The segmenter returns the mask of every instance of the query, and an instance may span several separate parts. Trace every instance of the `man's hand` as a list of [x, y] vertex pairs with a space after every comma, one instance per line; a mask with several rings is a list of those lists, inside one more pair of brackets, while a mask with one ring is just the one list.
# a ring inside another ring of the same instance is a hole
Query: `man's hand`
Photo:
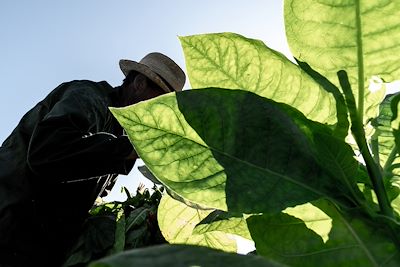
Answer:
[[135, 150], [133, 149], [131, 153], [125, 158], [128, 160], [135, 160], [139, 158], [139, 157]]

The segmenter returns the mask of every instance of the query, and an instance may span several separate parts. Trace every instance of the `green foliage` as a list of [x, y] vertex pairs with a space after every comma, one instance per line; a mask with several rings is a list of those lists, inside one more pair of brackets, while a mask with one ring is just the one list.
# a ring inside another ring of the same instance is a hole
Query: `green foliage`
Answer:
[[[400, 266], [400, 233], [399, 160], [400, 124], [399, 107], [400, 93], [385, 98], [386, 83], [400, 77], [400, 7], [397, 1], [359, 0], [341, 1], [285, 0], [285, 21], [287, 38], [298, 64], [292, 63], [281, 54], [265, 46], [262, 42], [231, 33], [208, 34], [180, 37], [193, 90], [169, 94], [125, 108], [110, 108], [113, 114], [125, 129], [133, 145], [155, 179], [163, 184], [174, 199], [167, 197], [159, 212], [163, 232], [170, 242], [205, 245], [218, 249], [217, 242], [193, 242], [196, 238], [223, 233], [241, 236], [255, 241], [257, 254], [287, 266]], [[122, 255], [114, 259], [132, 260]], [[226, 235], [220, 235], [222, 244]], [[191, 260], [197, 259], [194, 253]]]
[[246, 218], [247, 216], [243, 214], [239, 213], [234, 213], [224, 212], [219, 210], [215, 210], [210, 213], [207, 217], [197, 224], [193, 230], [193, 234], [203, 234], [209, 232], [218, 231], [222, 232], [236, 235], [251, 240], [250, 232], [247, 226]]
[[164, 245], [128, 251], [100, 260], [89, 265], [89, 267], [129, 267], [133, 266], [150, 267], [163, 267], [167, 266], [182, 267], [196, 266], [217, 267], [252, 267], [256, 266], [261, 267], [285, 267], [285, 265], [266, 260], [257, 256], [245, 256], [232, 253], [225, 253], [205, 247], [199, 247], [187, 245]]
[[[350, 190], [356, 190], [355, 184], [344, 184], [347, 178], [324, 172], [331, 155], [326, 156], [324, 151], [331, 141], [335, 147], [332, 157], [337, 157], [337, 165], [341, 164], [342, 157], [347, 157], [344, 168], [350, 168], [349, 172], [355, 172], [358, 166], [352, 159], [351, 149], [342, 141], [334, 137], [328, 127], [307, 119], [299, 112], [289, 106], [263, 98], [253, 93], [240, 90], [204, 89], [183, 92], [177, 95], [170, 94], [123, 109], [112, 109], [113, 113], [128, 130], [129, 139], [135, 144], [136, 150], [153, 173], [159, 174], [158, 179], [170, 189], [190, 201], [216, 209], [247, 213], [264, 212], [276, 212], [294, 204], [303, 203], [325, 196], [336, 198], [346, 198]], [[281, 194], [282, 190], [292, 191], [291, 195]], [[276, 201], [271, 202], [263, 201], [268, 197]]]
[[334, 1], [326, 0], [322, 1], [310, 0], [285, 0], [284, 8], [286, 35], [293, 55], [300, 60], [306, 62], [338, 86], [336, 75], [337, 70], [344, 70], [348, 73], [350, 82], [360, 110], [360, 117], [363, 118], [365, 94], [368, 94], [369, 80], [374, 76], [379, 76], [386, 81], [392, 81], [400, 78], [400, 56], [399, 52], [400, 42], [400, 3], [396, 1], [373, 0], [363, 1], [356, 0], [346, 1]]
[[[305, 207], [296, 207], [297, 212], [292, 211], [273, 215], [265, 215], [253, 216], [248, 219], [248, 226], [257, 246], [258, 253], [290, 266], [370, 266], [397, 266], [400, 261], [400, 254], [396, 247], [379, 224], [375, 223], [355, 210], [348, 212], [341, 211], [334, 204], [324, 200], [320, 200]], [[319, 210], [321, 214], [316, 213], [315, 210]]]
[[332, 96], [302, 70], [280, 53], [269, 48], [259, 40], [249, 39], [234, 33], [223, 33], [221, 34], [210, 34], [180, 37], [186, 60], [187, 70], [192, 88], [205, 88], [210, 87], [246, 90], [267, 98], [293, 106], [310, 118], [316, 121], [332, 124], [336, 122], [335, 102]]
[[123, 202], [114, 202], [99, 204], [95, 206], [91, 209], [90, 214], [84, 225], [83, 230], [79, 238], [63, 266], [81, 266], [90, 262], [108, 255], [112, 255], [128, 249], [138, 248], [165, 243], [158, 226], [157, 219], [157, 209], [162, 195], [160, 189], [153, 187], [154, 191], [151, 195], [149, 190], [139, 186], [135, 196], [132, 196], [126, 187], [124, 190], [127, 195], [127, 200]]
[[208, 215], [213, 211], [211, 210], [201, 210], [192, 208], [179, 201], [172, 198], [166, 194], [164, 194], [160, 203], [158, 215], [158, 220], [161, 231], [167, 241], [172, 244], [189, 244], [194, 245], [207, 246], [229, 252], [237, 252], [236, 241], [229, 235], [220, 231], [211, 231], [203, 233], [193, 233], [194, 227]]

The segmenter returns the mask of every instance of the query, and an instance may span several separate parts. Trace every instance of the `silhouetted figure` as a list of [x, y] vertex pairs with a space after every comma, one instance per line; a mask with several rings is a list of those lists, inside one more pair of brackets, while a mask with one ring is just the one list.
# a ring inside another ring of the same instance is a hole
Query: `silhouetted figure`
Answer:
[[118, 174], [128, 174], [138, 157], [122, 128], [110, 112], [108, 107], [122, 107], [155, 97], [173, 91], [181, 91], [185, 82], [185, 74], [174, 61], [161, 53], [149, 53], [140, 62], [120, 60], [120, 67], [126, 77], [121, 86], [114, 88], [104, 81], [96, 82], [85, 80], [73, 81], [61, 84], [26, 114], [0, 148], [0, 266], [58, 266], [62, 264], [66, 252], [77, 238], [81, 227], [97, 197], [113, 186]]

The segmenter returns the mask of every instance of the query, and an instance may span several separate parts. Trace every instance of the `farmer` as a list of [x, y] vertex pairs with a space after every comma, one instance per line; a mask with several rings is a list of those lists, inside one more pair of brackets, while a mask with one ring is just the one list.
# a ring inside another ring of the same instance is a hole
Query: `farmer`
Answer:
[[66, 252], [76, 240], [81, 227], [97, 197], [103, 195], [106, 189], [111, 189], [118, 174], [128, 174], [138, 157], [122, 128], [109, 111], [108, 107], [123, 107], [173, 91], [181, 91], [185, 82], [185, 74], [175, 62], [161, 53], [149, 53], [140, 62], [121, 60], [119, 64], [125, 78], [122, 85], [114, 88], [104, 81], [96, 82], [85, 80], [74, 81], [61, 84], [25, 115], [11, 134], [0, 147], [0, 266], [59, 266], [63, 262]]

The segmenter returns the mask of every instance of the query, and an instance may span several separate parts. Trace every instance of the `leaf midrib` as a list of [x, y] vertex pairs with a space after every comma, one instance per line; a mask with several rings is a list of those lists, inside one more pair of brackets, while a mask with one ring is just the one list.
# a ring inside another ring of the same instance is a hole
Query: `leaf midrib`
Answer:
[[156, 130], [162, 131], [182, 138], [197, 144], [207, 149], [209, 149], [219, 153], [223, 155], [236, 160], [251, 167], [255, 168], [281, 178], [306, 189], [321, 196], [327, 197], [329, 198], [327, 195], [320, 191], [314, 188], [308, 186], [304, 183], [299, 182], [295, 180], [288, 176], [283, 175], [275, 172], [269, 169], [262, 168], [247, 161], [245, 161], [241, 159], [228, 154], [215, 148], [201, 144], [194, 140], [188, 138], [177, 133], [168, 131], [168, 130], [161, 128], [157, 128], [153, 126], [140, 122], [135, 121], [130, 118], [128, 118], [130, 121], [143, 126]]
[[371, 252], [370, 251], [362, 241], [361, 239], [353, 228], [340, 212], [337, 211], [338, 216], [340, 217], [342, 221], [353, 237], [355, 241], [359, 244], [359, 246], [364, 252], [367, 257], [371, 262], [374, 266], [379, 267], [379, 265], [375, 260]]
[[363, 51], [362, 28], [361, 15], [360, 4], [360, 0], [355, 0], [356, 22], [356, 30], [357, 46], [357, 50], [358, 72], [358, 110], [359, 118], [361, 122], [363, 121], [364, 109], [364, 68]]

